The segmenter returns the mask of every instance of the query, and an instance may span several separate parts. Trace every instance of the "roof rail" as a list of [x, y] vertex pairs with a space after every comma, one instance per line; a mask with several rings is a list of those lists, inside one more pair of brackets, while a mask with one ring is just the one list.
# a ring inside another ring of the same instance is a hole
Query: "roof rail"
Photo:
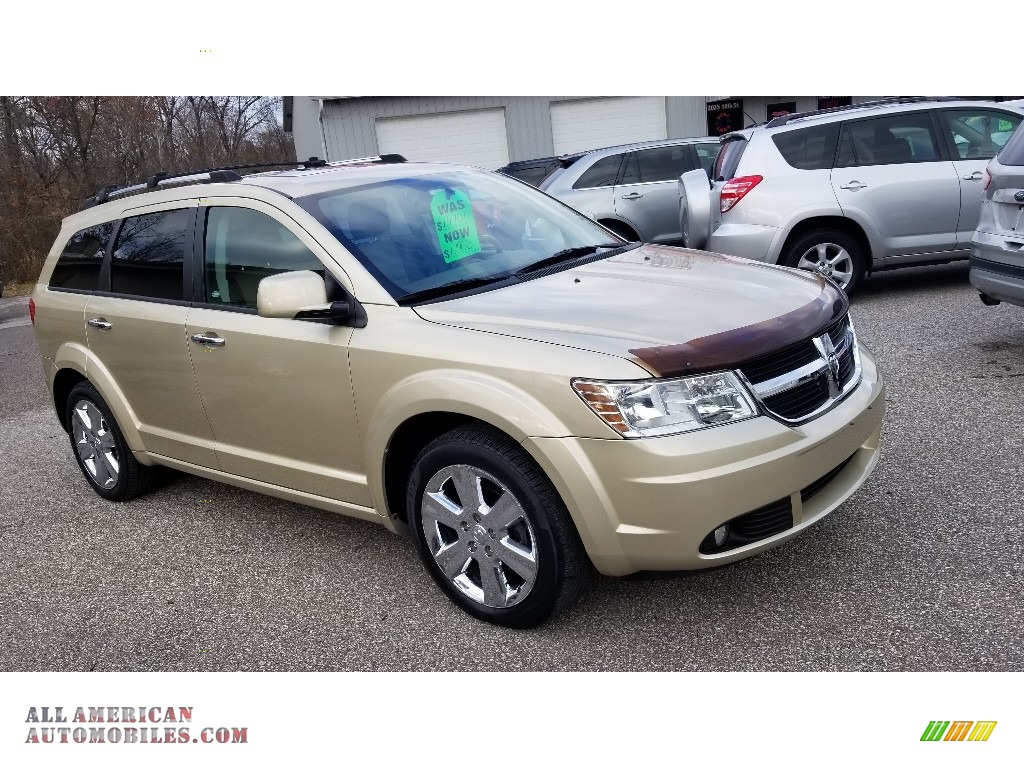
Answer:
[[143, 183], [119, 186], [115, 185], [103, 187], [92, 197], [82, 201], [78, 210], [84, 210], [114, 198], [136, 194], [157, 189], [162, 183], [175, 182], [180, 185], [206, 183], [219, 183], [240, 181], [243, 177], [236, 171], [250, 169], [295, 166], [306, 168], [316, 168], [326, 166], [327, 162], [314, 156], [304, 161], [288, 161], [273, 163], [243, 164], [175, 173], [161, 171], [152, 175]]
[[784, 125], [793, 120], [849, 110], [879, 106], [925, 102], [956, 101], [963, 100], [968, 97], [936, 97], [914, 96], [903, 96], [901, 97], [893, 97], [867, 102], [803, 112], [793, 113], [775, 118], [766, 123], [764, 127], [775, 127]]

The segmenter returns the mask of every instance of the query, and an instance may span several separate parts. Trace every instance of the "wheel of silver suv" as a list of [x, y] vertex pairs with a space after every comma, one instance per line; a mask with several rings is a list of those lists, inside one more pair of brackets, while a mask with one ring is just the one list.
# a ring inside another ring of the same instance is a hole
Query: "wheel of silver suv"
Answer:
[[478, 618], [510, 627], [533, 627], [571, 602], [581, 592], [590, 568], [576, 530], [561, 500], [545, 474], [521, 448], [502, 434], [488, 427], [458, 427], [427, 445], [416, 459], [410, 474], [407, 492], [407, 514], [416, 549], [434, 580], [459, 607]]
[[782, 263], [787, 266], [823, 274], [835, 281], [849, 296], [859, 287], [865, 271], [864, 260], [859, 244], [852, 238], [842, 232], [830, 230], [818, 230], [804, 235], [789, 247]]

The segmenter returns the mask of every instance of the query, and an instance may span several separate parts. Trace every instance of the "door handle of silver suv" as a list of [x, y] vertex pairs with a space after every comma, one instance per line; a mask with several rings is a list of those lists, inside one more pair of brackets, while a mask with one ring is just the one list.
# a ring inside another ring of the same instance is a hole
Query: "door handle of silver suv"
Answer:
[[982, 171], [976, 171], [968, 175], [964, 175], [963, 178], [965, 180], [969, 180], [978, 181], [982, 179], [983, 175]]
[[109, 330], [112, 328], [112, 324], [102, 317], [100, 318], [93, 318], [87, 321], [87, 325], [102, 330]]
[[869, 186], [856, 180], [852, 180], [848, 184], [840, 185], [840, 189], [855, 191]]
[[634, 200], [639, 199], [643, 197], [643, 195], [639, 193], [634, 192], [627, 194], [621, 196], [621, 199], [626, 200]]
[[222, 347], [226, 343], [224, 339], [211, 332], [207, 332], [199, 334], [195, 334], [191, 336], [191, 340], [195, 343], [208, 346]]

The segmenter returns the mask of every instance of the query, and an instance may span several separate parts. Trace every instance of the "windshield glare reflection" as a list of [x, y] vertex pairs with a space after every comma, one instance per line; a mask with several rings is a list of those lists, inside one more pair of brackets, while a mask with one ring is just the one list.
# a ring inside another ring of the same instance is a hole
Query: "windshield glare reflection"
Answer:
[[526, 185], [492, 172], [460, 168], [440, 173], [392, 179], [385, 182], [333, 191], [295, 200], [330, 230], [398, 301], [409, 294], [427, 291], [443, 294], [443, 286], [508, 277], [534, 263], [565, 250], [618, 242], [617, 238], [591, 220]]

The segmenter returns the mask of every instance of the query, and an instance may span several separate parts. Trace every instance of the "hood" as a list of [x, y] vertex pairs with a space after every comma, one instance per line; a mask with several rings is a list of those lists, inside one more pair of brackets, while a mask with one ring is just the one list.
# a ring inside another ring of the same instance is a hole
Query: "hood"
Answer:
[[819, 275], [788, 270], [739, 258], [665, 246], [644, 245], [612, 257], [498, 289], [415, 308], [428, 321], [618, 356], [633, 360], [657, 375], [668, 376], [731, 367], [818, 334], [848, 310], [845, 294]]

